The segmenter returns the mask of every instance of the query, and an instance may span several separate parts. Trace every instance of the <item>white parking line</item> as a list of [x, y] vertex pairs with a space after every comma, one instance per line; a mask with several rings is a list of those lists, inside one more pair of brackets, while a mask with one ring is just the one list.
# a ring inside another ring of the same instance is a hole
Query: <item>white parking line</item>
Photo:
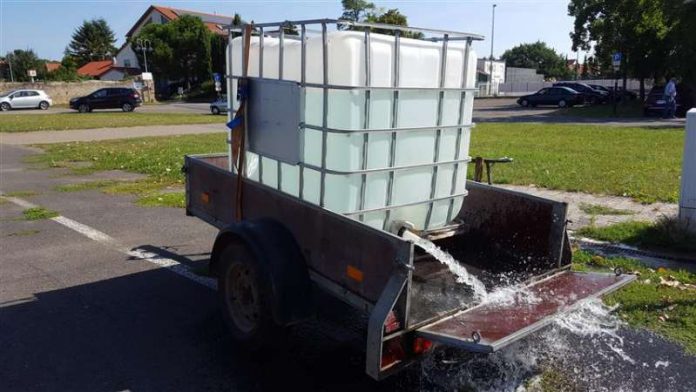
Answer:
[[[149, 262], [178, 274], [179, 275], [214, 290], [217, 290], [217, 283], [214, 279], [201, 276], [194, 273], [185, 265], [175, 260], [161, 256], [155, 253], [137, 248], [133, 249], [129, 249], [120, 243], [114, 238], [96, 229], [61, 215], [50, 219], [90, 239], [133, 258]], [[25, 200], [15, 197], [5, 196], [0, 190], [0, 196], [13, 203], [23, 208], [35, 208], [39, 206]]]

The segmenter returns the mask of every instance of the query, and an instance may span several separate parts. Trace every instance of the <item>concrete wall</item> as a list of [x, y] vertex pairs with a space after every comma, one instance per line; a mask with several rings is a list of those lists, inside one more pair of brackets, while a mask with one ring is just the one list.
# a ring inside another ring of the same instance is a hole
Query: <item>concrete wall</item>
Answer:
[[0, 82], [0, 91], [7, 91], [17, 89], [35, 89], [44, 90], [53, 100], [53, 104], [67, 104], [71, 98], [86, 95], [100, 88], [109, 87], [133, 87], [133, 81], [85, 81], [83, 82], [52, 82], [22, 83]]

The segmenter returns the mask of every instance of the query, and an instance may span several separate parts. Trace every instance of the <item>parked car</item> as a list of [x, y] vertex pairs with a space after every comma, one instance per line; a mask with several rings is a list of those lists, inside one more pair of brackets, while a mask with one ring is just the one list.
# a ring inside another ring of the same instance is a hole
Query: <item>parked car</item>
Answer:
[[212, 114], [216, 115], [227, 112], [227, 95], [223, 94], [215, 100], [214, 101], [210, 103], [210, 110]]
[[579, 82], [559, 82], [552, 85], [555, 87], [567, 87], [572, 89], [582, 94], [585, 102], [589, 104], [602, 103], [608, 102], [609, 98], [609, 92], [594, 89], [589, 85], [585, 83]]
[[565, 87], [547, 87], [549, 88], [544, 88], [533, 94], [520, 97], [516, 102], [520, 105], [526, 107], [530, 106], [535, 107], [538, 105], [554, 105], [562, 108], [582, 104], [583, 102], [583, 95], [572, 89]]
[[95, 109], [121, 109], [125, 112], [130, 112], [143, 103], [139, 93], [134, 88], [102, 88], [86, 96], [73, 98], [69, 102], [70, 108], [77, 110], [81, 113], [85, 113], [90, 112]]
[[[634, 91], [626, 90], [619, 86], [617, 95], [618, 101], [631, 100], [635, 100], [639, 97]], [[612, 87], [607, 87], [599, 85], [590, 84], [591, 87], [597, 90], [604, 91], [609, 94], [608, 99], [612, 101], [612, 96], [614, 88]]]
[[[664, 98], [664, 86], [654, 86], [647, 95], [643, 105], [644, 115], [647, 116], [655, 115], [662, 116], [666, 102]], [[684, 117], [689, 109], [696, 106], [696, 103], [693, 101], [691, 91], [689, 87], [683, 84], [677, 84], [676, 110], [674, 114], [678, 117]]]
[[2, 111], [6, 111], [14, 109], [31, 108], [38, 108], [46, 111], [52, 104], [52, 99], [42, 90], [27, 90], [23, 89], [21, 90], [14, 90], [0, 94], [0, 108]]

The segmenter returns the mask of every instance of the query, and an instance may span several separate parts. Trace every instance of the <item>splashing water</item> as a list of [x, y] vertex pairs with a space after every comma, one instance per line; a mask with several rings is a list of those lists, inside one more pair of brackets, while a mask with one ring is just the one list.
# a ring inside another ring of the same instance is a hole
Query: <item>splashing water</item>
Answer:
[[[551, 370], [570, 386], [567, 390], [610, 391], [679, 391], [693, 390], [694, 382], [689, 374], [675, 374], [676, 369], [667, 375], [664, 368], [674, 366], [675, 361], [684, 361], [684, 357], [665, 357], [663, 341], [641, 338], [624, 330], [624, 323], [599, 299], [583, 300], [576, 310], [565, 314], [558, 315], [548, 328], [491, 354], [468, 353], [457, 350], [440, 350], [425, 359], [421, 370], [426, 385], [422, 390], [463, 390], [520, 392], [541, 390], [542, 373]], [[628, 354], [627, 349], [634, 353], [645, 353], [642, 359]]]
[[484, 284], [477, 278], [468, 272], [466, 268], [456, 260], [448, 253], [440, 248], [432, 242], [424, 239], [406, 230], [403, 236], [434, 257], [441, 263], [446, 265], [451, 272], [456, 275], [458, 283], [462, 283], [467, 285], [472, 288], [475, 298], [479, 300], [486, 298], [487, 292]]

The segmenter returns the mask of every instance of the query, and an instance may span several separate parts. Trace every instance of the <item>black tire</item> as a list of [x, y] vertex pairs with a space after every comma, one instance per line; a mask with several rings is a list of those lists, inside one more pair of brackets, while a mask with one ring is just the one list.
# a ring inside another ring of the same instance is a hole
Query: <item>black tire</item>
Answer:
[[221, 112], [219, 108], [215, 106], [211, 107], [211, 113], [214, 115], [219, 115]]
[[11, 105], [9, 103], [5, 102], [2, 102], [4, 103], [0, 104], [0, 110], [3, 111], [7, 111], [11, 110]]
[[267, 347], [272, 347], [283, 334], [283, 329], [274, 322], [272, 314], [272, 294], [270, 281], [256, 257], [242, 244], [238, 242], [232, 242], [222, 253], [218, 273], [218, 298], [223, 317], [234, 339], [252, 351]]
[[565, 99], [561, 99], [560, 101], [559, 99], [558, 106], [560, 108], [565, 108], [569, 105], [567, 105], [567, 101]]
[[127, 102], [124, 102], [121, 107], [123, 112], [131, 112], [134, 110], [134, 106], [131, 104]]
[[530, 105], [528, 100], [525, 99], [521, 101], [521, 106], [526, 107], [528, 107]]
[[41, 103], [40, 101], [39, 108], [42, 110], [47, 110], [50, 106], [48, 102], [46, 101], [42, 101]]
[[78, 108], [78, 111], [81, 113], [86, 113], [91, 112], [91, 108], [86, 104], [80, 104]]

